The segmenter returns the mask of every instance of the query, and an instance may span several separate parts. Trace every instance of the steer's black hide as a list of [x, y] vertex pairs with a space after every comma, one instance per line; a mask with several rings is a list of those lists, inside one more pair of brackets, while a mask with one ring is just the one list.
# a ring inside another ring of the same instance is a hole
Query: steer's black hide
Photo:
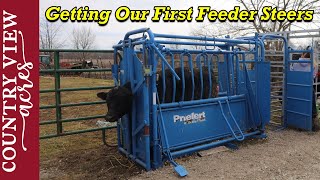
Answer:
[[[192, 73], [190, 68], [184, 68], [185, 86], [185, 90], [183, 98], [182, 95], [183, 82], [182, 77], [182, 72], [181, 68], [175, 68], [175, 71], [180, 78], [180, 81], [176, 80], [176, 85], [175, 96], [173, 100], [173, 92], [174, 88], [173, 79], [174, 77], [169, 69], [165, 69], [165, 77], [163, 77], [161, 72], [159, 72], [159, 77], [157, 83], [157, 88], [159, 96], [161, 102], [165, 103], [174, 102], [178, 102], [182, 100], [187, 101], [192, 100]], [[217, 97], [217, 83], [216, 79], [212, 70], [211, 71], [211, 80], [212, 88], [210, 93], [210, 87], [209, 72], [207, 67], [203, 67], [202, 70], [203, 84], [202, 99], [207, 99], [211, 93], [211, 97]], [[201, 80], [200, 69], [194, 67], [193, 71], [194, 81], [195, 86], [194, 87], [194, 100], [197, 100], [201, 98]], [[165, 78], [165, 94], [164, 99], [162, 99], [163, 95], [163, 78]]]

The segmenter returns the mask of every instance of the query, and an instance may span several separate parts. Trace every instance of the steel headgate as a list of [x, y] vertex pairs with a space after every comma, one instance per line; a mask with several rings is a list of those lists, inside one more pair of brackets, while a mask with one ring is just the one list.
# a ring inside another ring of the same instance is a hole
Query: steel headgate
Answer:
[[[167, 160], [173, 164], [177, 173], [181, 176], [185, 176], [188, 172], [175, 162], [174, 158], [210, 148], [229, 144], [235, 141], [241, 141], [249, 137], [265, 137], [265, 126], [270, 120], [270, 64], [264, 61], [264, 46], [258, 36], [251, 40], [170, 35], [153, 33], [150, 29], [140, 29], [126, 33], [124, 39], [114, 46], [114, 53], [115, 61], [112, 69], [114, 78], [118, 80], [115, 84], [123, 85], [129, 81], [134, 95], [131, 114], [124, 115], [118, 124], [118, 150], [147, 170], [159, 168]], [[219, 94], [215, 97], [210, 95], [215, 88], [214, 83], [216, 77], [219, 88]], [[165, 76], [160, 80], [172, 90], [162, 86], [159, 91], [157, 76]], [[173, 94], [172, 100], [164, 101], [167, 93]], [[249, 46], [247, 50], [240, 49], [238, 45]], [[189, 68], [187, 72], [192, 76], [184, 76], [185, 68]], [[119, 62], [117, 58], [119, 51], [123, 57]], [[251, 54], [254, 58], [246, 59], [246, 54]], [[209, 96], [205, 90], [204, 85], [209, 89]], [[172, 80], [167, 85], [170, 76]], [[196, 98], [198, 93], [201, 98]], [[212, 72], [214, 77], [210, 77]]]

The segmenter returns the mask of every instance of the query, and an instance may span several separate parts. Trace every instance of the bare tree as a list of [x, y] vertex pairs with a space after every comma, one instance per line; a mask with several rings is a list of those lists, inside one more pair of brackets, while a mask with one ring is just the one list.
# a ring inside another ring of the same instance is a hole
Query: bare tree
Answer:
[[[95, 40], [96, 36], [93, 32], [90, 27], [87, 27], [83, 26], [83, 27], [75, 29], [73, 29], [71, 40], [71, 45], [72, 43], [73, 48], [82, 50], [86, 50], [93, 49], [94, 47]], [[77, 54], [80, 61], [82, 61], [83, 67], [83, 69], [86, 65], [86, 61], [89, 56], [89, 53], [83, 52], [79, 54]]]
[[94, 46], [94, 44], [96, 36], [92, 31], [91, 28], [85, 27], [84, 26], [82, 27], [77, 29], [73, 29], [71, 40], [73, 42], [71, 42], [74, 48], [76, 49], [80, 49], [85, 50], [92, 49]]
[[62, 24], [60, 23], [51, 23], [49, 22], [45, 19], [41, 19], [40, 22], [40, 48], [43, 49], [54, 49], [61, 48], [64, 46], [64, 42], [65, 41], [61, 40], [61, 30]]
[[[211, 36], [213, 37], [226, 35], [237, 36], [242, 36], [256, 32], [261, 33], [275, 32], [291, 30], [291, 27], [296, 27], [296, 29], [305, 29], [298, 24], [298, 23], [286, 20], [282, 22], [278, 21], [272, 22], [273, 21], [263, 22], [259, 18], [255, 18], [254, 22], [249, 22], [245, 23], [241, 22], [237, 23], [233, 22], [229, 22], [209, 24], [204, 24], [201, 28], [193, 30], [192, 35]], [[262, 12], [262, 8], [265, 6], [277, 7], [277, 10], [296, 10], [294, 11], [311, 9], [315, 10], [315, 14], [312, 22], [318, 27], [319, 21], [316, 19], [318, 14], [319, 14], [320, 0], [237, 0], [237, 1], [241, 7], [248, 11], [252, 10], [256, 10], [258, 12]], [[281, 45], [279, 43], [278, 49]]]
[[[39, 44], [41, 49], [58, 49], [64, 47], [64, 42], [62, 39], [62, 29], [61, 31], [62, 24], [60, 23], [52, 23], [48, 22], [45, 18], [41, 18], [43, 19], [40, 19], [40, 26], [39, 39], [40, 43]], [[50, 62], [54, 61], [53, 60], [54, 55], [53, 53], [45, 52], [43, 53], [50, 56]]]

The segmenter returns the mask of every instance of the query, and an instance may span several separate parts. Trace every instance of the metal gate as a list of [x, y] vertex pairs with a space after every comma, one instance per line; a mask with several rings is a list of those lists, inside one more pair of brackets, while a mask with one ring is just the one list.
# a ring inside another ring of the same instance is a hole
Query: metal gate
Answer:
[[309, 50], [304, 50], [296, 51], [290, 50], [289, 53], [310, 53], [310, 60], [302, 60], [296, 61], [292, 60], [288, 60], [286, 64], [288, 67], [295, 64], [300, 64], [302, 63], [309, 64], [309, 70], [305, 71], [295, 71], [287, 68], [286, 73], [286, 86], [284, 95], [285, 103], [285, 114], [284, 118], [285, 122], [284, 121], [285, 126], [289, 126], [310, 131], [312, 130], [312, 114], [313, 82], [313, 49]]
[[[311, 88], [311, 94], [312, 92], [312, 83], [301, 80], [302, 81], [297, 82], [298, 86], [294, 87], [295, 85], [290, 84], [295, 82], [299, 76], [294, 74], [312, 74], [310, 72], [294, 72], [290, 71], [290, 66], [298, 60], [302, 53], [308, 51], [293, 50], [289, 47], [292, 45], [299, 45], [301, 40], [309, 40], [310, 44], [309, 44], [313, 49], [313, 58], [318, 65], [319, 63], [319, 42], [313, 38], [320, 38], [320, 29], [314, 29], [312, 30], [286, 31], [287, 32], [275, 32], [274, 34], [280, 35], [286, 38], [288, 42], [288, 46], [289, 50], [287, 55], [288, 57], [288, 62], [285, 61], [285, 55], [284, 48], [278, 49], [273, 46], [278, 43], [279, 43], [280, 39], [267, 39], [266, 42], [272, 45], [266, 50], [265, 59], [270, 62], [271, 66], [271, 117], [270, 124], [271, 124], [277, 127], [286, 127], [287, 125], [292, 126], [297, 128], [309, 130], [308, 125], [300, 125], [298, 126], [294, 119], [295, 118], [305, 118], [307, 114], [311, 113], [312, 107], [308, 108], [310, 112], [306, 114], [307, 110], [301, 110], [305, 108], [306, 102], [309, 106], [313, 105], [308, 100], [309, 98], [309, 90], [306, 90]], [[320, 95], [320, 88], [318, 88], [319, 83], [318, 80], [318, 76], [316, 76], [313, 85], [316, 97]], [[285, 107], [285, 94], [291, 94], [295, 92], [295, 94], [292, 98], [296, 97], [304, 100], [296, 100], [290, 99], [290, 95], [287, 101], [289, 102], [288, 107]], [[294, 103], [299, 103], [299, 105], [302, 109], [294, 114], [296, 114], [293, 119], [292, 112], [290, 114], [289, 111], [295, 111], [291, 108], [298, 106]], [[308, 95], [306, 95], [307, 99], [303, 98], [303, 93], [307, 93]], [[288, 79], [287, 83], [289, 83], [287, 86], [285, 80]], [[310, 119], [306, 120], [307, 119], [301, 121], [305, 121], [311, 121]], [[299, 117], [298, 117], [297, 113], [300, 113]], [[310, 80], [312, 80], [312, 75], [311, 76]], [[286, 77], [289, 75], [291, 77]], [[286, 112], [287, 108], [288, 112]], [[308, 76], [310, 75], [303, 75]]]
[[[55, 113], [54, 114], [55, 119], [48, 120], [48, 119], [39, 119], [40, 131], [46, 126], [55, 125], [55, 133], [40, 133], [40, 139], [44, 139], [90, 132], [101, 131], [102, 133], [102, 140], [106, 145], [106, 130], [116, 128], [116, 125], [104, 127], [93, 127], [79, 130], [72, 128], [64, 131], [64, 125], [68, 123], [98, 119], [103, 119], [106, 114], [98, 114], [87, 116], [82, 116], [75, 114], [72, 118], [63, 116], [63, 109], [71, 107], [86, 107], [93, 105], [105, 104], [104, 101], [91, 101], [71, 103], [66, 103], [62, 101], [62, 93], [71, 92], [79, 92], [106, 89], [110, 89], [114, 87], [112, 81], [112, 85], [108, 86], [104, 84], [100, 86], [71, 87], [66, 84], [62, 87], [63, 78], [70, 76], [78, 76], [81, 74], [86, 72], [91, 73], [103, 73], [105, 78], [112, 80], [111, 71], [111, 68], [107, 68], [102, 66], [102, 63], [106, 64], [106, 62], [100, 62], [101, 66], [97, 67], [92, 67], [82, 68], [80, 63], [73, 63], [71, 68], [62, 67], [68, 60], [67, 54], [68, 52], [72, 59], [76, 55], [75, 53], [81, 54], [90, 53], [110, 54], [110, 58], [113, 63], [113, 50], [77, 50], [55, 49], [43, 49], [39, 52], [49, 54], [51, 54], [46, 56], [53, 58], [53, 63], [47, 64], [45, 69], [40, 69], [40, 74], [52, 79], [53, 89], [40, 89], [40, 95], [51, 93], [54, 93], [54, 100], [53, 104], [49, 104], [52, 100], [40, 99], [40, 101], [51, 101], [45, 103], [45, 105], [40, 106], [40, 111], [49, 114]], [[89, 113], [92, 109], [89, 107], [86, 111]]]

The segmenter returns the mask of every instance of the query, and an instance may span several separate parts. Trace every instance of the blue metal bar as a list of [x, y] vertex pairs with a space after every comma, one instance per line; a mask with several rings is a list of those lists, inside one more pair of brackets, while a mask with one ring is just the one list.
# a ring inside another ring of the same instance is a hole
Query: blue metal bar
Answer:
[[133, 94], [135, 94], [144, 82], [143, 78], [142, 80], [138, 81], [135, 86], [133, 90], [132, 91]]
[[185, 89], [185, 83], [184, 68], [184, 54], [187, 52], [183, 52], [185, 53], [180, 54], [180, 67], [181, 71], [182, 85], [182, 93], [180, 101], [184, 101]]
[[229, 103], [228, 105], [228, 100], [226, 100], [227, 104], [229, 108], [229, 113], [231, 114], [232, 118], [234, 121], [237, 127], [238, 128], [241, 135], [240, 137], [237, 136], [231, 126], [224, 113], [223, 108], [221, 102], [222, 101], [218, 101], [222, 115], [223, 115], [224, 119], [228, 126], [233, 136], [237, 141], [241, 141], [244, 140], [244, 136], [236, 122], [230, 110]]
[[[160, 148], [159, 129], [157, 119], [157, 106], [156, 99], [157, 101], [156, 93], [157, 95], [156, 79], [156, 75], [154, 74], [153, 73], [151, 79], [150, 77], [151, 83], [151, 87], [150, 87], [152, 95], [152, 98], [150, 98], [150, 106], [152, 103], [152, 113], [151, 120], [149, 123], [152, 128], [152, 136], [151, 141], [152, 141], [151, 145], [153, 146], [152, 151], [153, 158], [152, 165], [153, 168], [159, 167], [162, 163], [161, 155], [160, 152]], [[151, 61], [150, 63], [151, 63], [155, 71], [158, 64], [158, 61]], [[153, 57], [155, 56], [153, 52], [151, 57], [149, 58]], [[175, 80], [174, 76], [172, 73], [173, 80]], [[158, 60], [159, 56], [156, 57], [158, 57], [157, 60]], [[173, 66], [172, 66], [173, 68], [175, 67]], [[150, 164], [151, 166], [151, 161]]]
[[204, 88], [203, 85], [204, 87], [203, 76], [202, 65], [201, 61], [201, 57], [202, 57], [206, 58], [203, 56], [203, 53], [199, 54], [196, 56], [196, 62], [198, 67], [200, 71], [200, 80], [201, 88], [200, 95], [200, 99], [202, 99], [203, 95]]
[[[176, 86], [176, 78], [175, 80], [173, 73], [172, 75], [173, 79], [172, 77], [173, 85], [172, 83], [173, 88], [172, 88], [173, 90], [172, 95], [173, 93], [172, 98], [172, 102], [175, 102]], [[171, 53], [170, 50], [168, 50], [164, 52], [165, 55], [169, 55], [171, 58], [171, 65], [174, 70], [175, 68], [174, 54]]]
[[163, 103], [165, 101], [166, 87], [166, 78], [165, 73], [166, 67], [164, 61], [162, 61], [162, 70], [161, 68], [162, 76], [162, 95], [161, 99], [162, 98], [161, 102]]
[[[233, 51], [223, 50], [188, 50], [189, 53], [192, 54], [204, 53], [209, 54], [227, 54], [234, 53]], [[175, 49], [165, 48], [164, 51], [169, 50], [171, 51], [169, 52], [176, 53], [182, 53], [186, 50], [182, 49]], [[240, 54], [242, 53], [238, 52], [235, 54], [239, 53]]]
[[[156, 74], [152, 74], [152, 77], [148, 76], [146, 78], [146, 83], [144, 83], [144, 92], [143, 96], [144, 106], [144, 121], [146, 130], [143, 135], [143, 138], [145, 142], [145, 157], [146, 169], [149, 170], [151, 169], [150, 147], [150, 134], [149, 130], [150, 126], [150, 107], [152, 103], [153, 99], [153, 91], [155, 84], [156, 83], [151, 84], [155, 75]], [[148, 49], [148, 59], [144, 59], [144, 63], [147, 64], [147, 63], [152, 66], [157, 64], [157, 61], [155, 61], [155, 55], [154, 51], [157, 49]], [[149, 38], [154, 38], [152, 37], [151, 37]], [[151, 96], [149, 95], [150, 93], [151, 95]], [[150, 32], [149, 35], [150, 37]]]
[[189, 106], [199, 104], [213, 103], [214, 102], [226, 100], [234, 100], [238, 99], [245, 98], [245, 95], [243, 94], [240, 95], [228, 96], [213, 98], [207, 99], [203, 99], [191, 101], [178, 102], [170, 103], [160, 104], [160, 107], [163, 108], [181, 107], [185, 106]]
[[[136, 79], [134, 79], [135, 75], [134, 77], [134, 49], [129, 47], [130, 48], [126, 48], [127, 50], [127, 62], [126, 60], [127, 66], [127, 79], [129, 83], [130, 81], [131, 89], [133, 90], [135, 86]], [[134, 130], [136, 130], [137, 126], [136, 122], [137, 117], [135, 111], [136, 113], [136, 109], [137, 109], [135, 105], [136, 104], [136, 100], [137, 99], [133, 98], [132, 103], [133, 105], [131, 109], [131, 119], [128, 120], [131, 121], [130, 133], [132, 145], [132, 149], [131, 149], [133, 156], [136, 156], [137, 151], [136, 150], [136, 143], [135, 138], [136, 140], [136, 134], [134, 134]], [[131, 40], [129, 40], [129, 45], [131, 42]]]
[[195, 83], [194, 78], [194, 72], [193, 67], [192, 56], [189, 52], [187, 55], [188, 57], [189, 69], [190, 67], [192, 82], [192, 95], [191, 100], [194, 100]]
[[152, 97], [152, 102], [153, 100], [152, 107], [152, 120], [150, 123], [152, 126], [152, 131], [153, 139], [152, 137], [153, 143], [152, 142], [153, 148], [153, 153], [152, 151], [153, 157], [153, 163], [155, 167], [159, 167], [162, 162], [161, 155], [159, 154], [160, 152], [160, 141], [158, 133], [159, 129], [157, 119], [157, 110], [156, 97], [155, 97], [157, 93], [156, 82], [156, 76], [152, 76]]
[[309, 114], [307, 114], [295, 111], [287, 110], [286, 111], [288, 112], [301, 115], [311, 117], [311, 115]]
[[208, 41], [223, 42], [239, 44], [255, 44], [255, 41], [250, 40], [246, 40], [230, 39], [214, 38], [204, 37], [194, 36], [190, 36], [176, 35], [162, 34], [154, 33], [154, 37], [168, 38], [181, 39], [190, 39], [195, 40]]
[[312, 61], [310, 60], [290, 60], [287, 62], [292, 63], [312, 63]]
[[303, 84], [293, 83], [287, 83], [288, 85], [299, 86], [309, 87], [314, 86], [312, 84], [310, 85]]
[[308, 53], [312, 52], [312, 50], [308, 49], [304, 50], [288, 50], [288, 53]]
[[150, 151], [150, 134], [146, 134], [148, 135], [143, 135], [145, 142], [146, 147], [145, 145], [145, 151], [146, 165], [146, 169], [147, 171], [151, 170], [151, 166]]
[[[245, 60], [245, 63], [254, 63], [256, 61], [254, 60]], [[240, 53], [243, 54], [245, 53]]]
[[130, 43], [123, 41], [122, 44], [118, 44], [113, 46], [113, 48], [119, 48], [126, 47], [132, 45], [140, 45], [145, 43], [146, 42], [148, 41], [146, 40], [138, 40], [140, 41], [130, 42]]
[[[220, 89], [218, 95], [221, 96], [226, 96], [227, 94], [227, 92], [226, 91], [222, 92], [221, 93]], [[219, 86], [219, 88], [220, 88], [220, 87]]]
[[236, 82], [237, 80], [236, 85], [236, 94], [239, 94], [240, 78], [240, 71], [239, 73], [240, 69], [239, 56], [238, 55], [234, 55], [236, 56], [236, 76], [237, 74]]
[[157, 93], [157, 96], [156, 94], [157, 98], [159, 110], [158, 115], [159, 113], [160, 119], [159, 117], [160, 123], [159, 121], [160, 128], [162, 132], [161, 134], [162, 136], [161, 138], [165, 139], [164, 140], [165, 145], [168, 149], [169, 147], [169, 143], [167, 135], [165, 131], [165, 126], [162, 114], [161, 105], [159, 101], [159, 98]]
[[130, 36], [136, 34], [147, 32], [148, 32], [150, 36], [152, 34], [152, 30], [151, 32], [150, 28], [140, 28], [142, 29], [138, 29], [127, 32], [124, 38], [124, 40], [130, 39], [129, 38]]
[[[172, 102], [176, 101], [175, 100], [176, 92], [176, 78], [173, 78], [173, 93]], [[171, 52], [170, 55], [171, 53], [171, 59], [172, 67], [174, 68], [175, 67], [175, 63], [174, 56]], [[174, 76], [173, 73], [172, 76]]]
[[159, 56], [160, 57], [163, 62], [164, 60], [164, 62], [178, 81], [179, 80], [181, 79], [179, 77], [174, 70], [163, 56], [156, 46], [153, 44], [151, 44], [151, 46]]
[[[245, 77], [244, 78], [245, 83], [246, 87], [245, 87], [247, 92], [246, 95], [246, 99], [248, 103], [247, 102], [248, 108], [249, 113], [251, 117], [251, 118], [248, 119], [252, 121], [255, 126], [256, 127], [260, 125], [262, 119], [259, 107], [258, 106], [257, 100], [253, 91], [252, 85], [250, 81], [249, 74], [246, 66], [244, 66]], [[255, 122], [258, 121], [258, 123]]]
[[223, 47], [226, 45], [224, 44], [220, 44], [206, 43], [208, 44], [197, 42], [189, 42], [173, 41], [157, 40], [155, 40], [155, 43], [163, 44], [167, 44], [182, 45], [190, 45], [203, 46], [207, 45], [208, 46], [212, 46]]
[[131, 154], [123, 148], [121, 147], [118, 148], [118, 149], [121, 154], [122, 152], [125, 156], [130, 158], [130, 159], [138, 164], [144, 168], [147, 169], [147, 167], [146, 163], [145, 163], [136, 157]]
[[139, 132], [144, 128], [145, 124], [141, 123], [143, 124], [141, 124], [135, 129], [134, 130], [132, 134], [134, 136], [136, 136], [138, 132]]
[[[231, 80], [230, 82], [232, 86], [231, 85], [232, 95], [236, 94], [235, 93], [235, 82], [234, 67], [234, 55], [236, 54], [230, 54], [228, 55], [229, 63], [229, 68], [227, 68], [231, 70], [230, 74], [231, 76]], [[233, 47], [232, 48], [233, 50]]]
[[[207, 144], [205, 144], [188, 148], [182, 150], [176, 151], [171, 153], [174, 158], [184, 155], [192, 154], [193, 153], [202, 150], [206, 150], [211, 148], [220, 146], [233, 141], [236, 140], [233, 136], [232, 138], [224, 139]], [[247, 137], [248, 137], [262, 133], [259, 131], [255, 131], [250, 133], [244, 134], [245, 139]]]
[[209, 78], [209, 94], [208, 98], [211, 98], [212, 92], [212, 85], [213, 87], [212, 82], [212, 77], [211, 73], [213, 73], [213, 68], [211, 68], [211, 65], [212, 59], [209, 60], [208, 57], [208, 55], [206, 55], [207, 63], [208, 72]]
[[227, 71], [226, 75], [227, 73], [226, 77], [227, 93], [229, 95], [231, 95], [230, 82], [230, 68], [229, 64], [230, 66], [229, 59], [229, 54], [224, 54], [224, 59], [225, 59], [224, 63], [226, 64], [225, 69], [226, 67], [226, 73]]
[[301, 101], [310, 102], [311, 100], [299, 98], [291, 97], [288, 96], [287, 99], [291, 99]]
[[[235, 138], [239, 141], [245, 140], [244, 139], [244, 135], [242, 131], [241, 130], [241, 129], [238, 124], [234, 117], [232, 112], [231, 111], [230, 105], [228, 100], [226, 100], [227, 108], [228, 106], [229, 113], [231, 116], [234, 122], [234, 123], [236, 126], [241, 136], [240, 138], [236, 137]], [[220, 104], [222, 109], [222, 107], [220, 100], [219, 102], [218, 100], [219, 104], [219, 106]]]
[[[130, 73], [128, 68], [130, 68], [129, 65], [129, 61], [131, 58], [130, 54], [129, 53], [129, 47], [125, 47], [123, 48], [124, 56], [123, 67], [123, 71], [128, 72], [119, 77], [121, 78], [120, 81], [123, 86], [129, 79], [130, 81]], [[128, 142], [132, 141], [129, 139], [133, 139], [131, 137], [132, 125], [130, 126], [128, 118], [123, 118], [125, 123], [125, 128], [126, 132], [124, 134], [124, 143], [125, 147], [129, 153], [130, 151], [131, 155], [133, 152], [133, 148], [131, 143]], [[132, 110], [131, 108], [131, 112], [133, 112]], [[122, 124], [122, 121], [121, 122]]]

